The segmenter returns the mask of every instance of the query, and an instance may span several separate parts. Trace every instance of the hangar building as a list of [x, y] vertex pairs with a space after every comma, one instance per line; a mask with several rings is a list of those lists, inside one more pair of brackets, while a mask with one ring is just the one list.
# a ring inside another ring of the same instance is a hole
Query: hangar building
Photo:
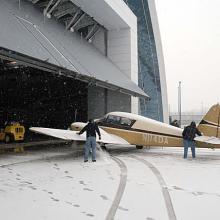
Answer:
[[155, 4], [155, 0], [124, 0], [131, 9], [137, 18], [138, 29], [138, 69], [139, 87], [143, 89], [151, 98], [147, 103], [146, 100], [141, 98], [139, 104], [140, 104], [139, 109], [140, 114], [156, 120], [168, 123], [168, 108], [167, 91], [166, 82], [164, 61], [159, 28]]
[[90, 117], [95, 118], [111, 111], [125, 111], [139, 113], [139, 98], [146, 100], [148, 96], [138, 85], [138, 71], [137, 18], [125, 3], [121, 0], [96, 0], [92, 1], [86, 0], [0, 0], [0, 25], [1, 29], [0, 42], [0, 123], [2, 124], [6, 121], [20, 121], [26, 126], [43, 126], [61, 128], [66, 128], [72, 121], [85, 121]]

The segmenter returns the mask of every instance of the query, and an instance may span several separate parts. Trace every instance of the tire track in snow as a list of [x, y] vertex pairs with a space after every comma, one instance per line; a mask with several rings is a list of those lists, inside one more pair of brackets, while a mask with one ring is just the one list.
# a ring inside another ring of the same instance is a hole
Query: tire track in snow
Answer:
[[133, 155], [129, 156], [143, 163], [149, 168], [150, 168], [152, 172], [153, 172], [157, 179], [161, 187], [161, 188], [165, 202], [169, 219], [170, 220], [175, 220], [177, 219], [176, 216], [173, 206], [171, 198], [165, 182], [161, 174], [157, 168], [152, 164], [144, 159], [138, 157]]
[[120, 181], [117, 192], [116, 193], [115, 197], [106, 217], [106, 220], [113, 220], [115, 216], [116, 212], [119, 207], [120, 202], [124, 192], [126, 186], [127, 178], [127, 168], [124, 162], [121, 160], [117, 158], [112, 156], [111, 158], [117, 163], [120, 168], [121, 172], [120, 177]]

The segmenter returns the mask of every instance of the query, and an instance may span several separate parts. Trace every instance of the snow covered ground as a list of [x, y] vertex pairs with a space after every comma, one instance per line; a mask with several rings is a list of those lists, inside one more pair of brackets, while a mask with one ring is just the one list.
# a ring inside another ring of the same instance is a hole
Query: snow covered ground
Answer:
[[125, 220], [141, 219], [152, 220], [192, 220], [220, 219], [220, 150], [197, 149], [197, 159], [191, 159], [191, 154], [187, 160], [182, 159], [182, 148], [157, 148], [137, 150], [133, 147], [117, 148], [112, 146], [108, 153], [99, 151], [96, 163], [84, 163], [81, 151], [76, 152], [76, 147], [63, 146], [59, 148], [30, 151], [23, 154], [0, 154], [0, 215], [2, 220], [37, 220], [46, 219], [57, 220], [82, 219], [108, 220], [112, 219]]

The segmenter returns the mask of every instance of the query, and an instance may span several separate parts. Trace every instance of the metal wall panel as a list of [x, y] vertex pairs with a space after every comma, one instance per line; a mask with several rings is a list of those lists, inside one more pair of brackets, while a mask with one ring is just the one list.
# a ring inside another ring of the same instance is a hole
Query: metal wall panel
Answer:
[[6, 48], [43, 61], [56, 65], [56, 66], [70, 70], [82, 75], [88, 76], [95, 80], [100, 81], [99, 86], [117, 88], [123, 92], [138, 96], [147, 97], [147, 95], [133, 82], [126, 76], [109, 60], [90, 44], [76, 33], [72, 33], [66, 30], [64, 26], [52, 18], [48, 19], [44, 17], [41, 11], [34, 7], [33, 3], [26, 1], [21, 1], [19, 6], [19, 0], [0, 0], [0, 26], [1, 30], [0, 39], [0, 47]]

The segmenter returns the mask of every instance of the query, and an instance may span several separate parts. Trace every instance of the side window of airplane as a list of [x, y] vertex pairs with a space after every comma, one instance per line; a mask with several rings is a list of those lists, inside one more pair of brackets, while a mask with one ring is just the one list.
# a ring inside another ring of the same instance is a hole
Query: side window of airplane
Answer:
[[132, 124], [132, 120], [128, 118], [124, 118], [122, 116], [121, 120], [121, 123], [120, 124], [124, 126], [129, 126], [129, 128]]
[[113, 124], [120, 125], [120, 117], [119, 116], [109, 115], [108, 116], [106, 120], [107, 123]]

